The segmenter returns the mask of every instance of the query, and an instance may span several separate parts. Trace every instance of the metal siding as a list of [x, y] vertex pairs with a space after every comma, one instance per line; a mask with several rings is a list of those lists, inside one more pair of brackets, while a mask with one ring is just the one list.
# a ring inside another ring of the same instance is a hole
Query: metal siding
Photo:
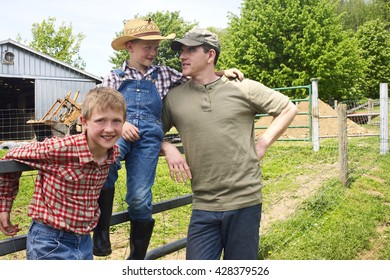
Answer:
[[38, 119], [42, 118], [58, 98], [64, 99], [69, 92], [71, 92], [71, 98], [74, 98], [75, 92], [78, 91], [80, 92], [76, 102], [81, 103], [85, 95], [88, 91], [96, 86], [95, 82], [70, 81], [56, 80], [47, 80], [37, 79], [35, 83], [35, 118]]
[[12, 52], [15, 54], [14, 65], [6, 65], [0, 62], [0, 74], [14, 75], [15, 77], [20, 76], [31, 76], [60, 78], [75, 79], [83, 79], [94, 80], [80, 73], [48, 59], [45, 57], [40, 56], [25, 49], [20, 48], [12, 44], [2, 44], [0, 47], [1, 55], [7, 50]]

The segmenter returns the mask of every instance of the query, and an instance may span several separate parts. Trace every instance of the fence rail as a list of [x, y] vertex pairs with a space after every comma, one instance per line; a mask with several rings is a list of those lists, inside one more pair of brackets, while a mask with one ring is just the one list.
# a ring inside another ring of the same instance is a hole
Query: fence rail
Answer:
[[[21, 235], [19, 236], [0, 240], [0, 256], [4, 256], [8, 254], [15, 253], [26, 249], [26, 235]], [[186, 195], [153, 204], [152, 212], [154, 214], [162, 212], [187, 205], [192, 203], [192, 195]], [[186, 246], [186, 238], [177, 240], [152, 250], [147, 253], [146, 258], [150, 260], [159, 258], [176, 251], [180, 250]], [[0, 174], [15, 172], [20, 172], [34, 170], [32, 167], [12, 160], [4, 160], [0, 162]], [[111, 226], [123, 223], [129, 221], [127, 211], [122, 211], [113, 214], [111, 220]]]

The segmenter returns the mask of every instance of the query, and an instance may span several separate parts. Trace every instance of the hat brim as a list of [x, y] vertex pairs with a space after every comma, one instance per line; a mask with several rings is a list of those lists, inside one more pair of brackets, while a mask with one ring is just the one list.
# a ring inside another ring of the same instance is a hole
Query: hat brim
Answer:
[[127, 36], [121, 36], [117, 38], [112, 41], [111, 45], [114, 50], [122, 50], [126, 49], [126, 42], [137, 39], [140, 40], [170, 40], [175, 38], [176, 37], [176, 33], [172, 33], [166, 36], [157, 35], [141, 36], [140, 37], [134, 36], [125, 35]]
[[180, 51], [182, 47], [182, 45], [188, 46], [190, 47], [194, 47], [203, 45], [204, 43], [195, 40], [187, 39], [189, 38], [185, 38], [181, 39], [178, 39], [171, 42], [171, 49], [175, 51]]

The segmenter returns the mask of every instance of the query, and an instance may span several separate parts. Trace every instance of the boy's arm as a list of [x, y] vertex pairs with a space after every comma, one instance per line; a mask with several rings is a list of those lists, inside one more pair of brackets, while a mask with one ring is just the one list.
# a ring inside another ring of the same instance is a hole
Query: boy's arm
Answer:
[[217, 71], [214, 73], [218, 76], [223, 76], [223, 75], [229, 78], [238, 78], [240, 81], [243, 80], [244, 76], [244, 74], [239, 70], [235, 68], [230, 68], [232, 69], [222, 70]]
[[[10, 150], [3, 158], [3, 160], [14, 160], [28, 165], [38, 169], [41, 167], [41, 163], [44, 162], [47, 164], [50, 160], [51, 154], [51, 150], [50, 145], [47, 145], [48, 141], [45, 140], [44, 142], [32, 142], [28, 144], [21, 146], [16, 147]], [[19, 188], [19, 180], [22, 172], [15, 172], [11, 173], [0, 174], [0, 213], [5, 212], [10, 213], [12, 206], [14, 200], [18, 192]], [[3, 216], [3, 223], [5, 218]]]
[[19, 180], [22, 172], [16, 172], [14, 173], [8, 173], [0, 175], [0, 231], [4, 233], [4, 234], [8, 236], [12, 236], [16, 234], [20, 230], [17, 225], [12, 225], [10, 218], [10, 214], [12, 207], [13, 202], [18, 192], [19, 188]]
[[3, 212], [10, 212], [12, 207], [13, 202], [18, 192], [19, 188], [19, 181], [21, 174], [21, 172], [15, 172], [13, 173], [8, 173], [0, 175], [0, 213]]

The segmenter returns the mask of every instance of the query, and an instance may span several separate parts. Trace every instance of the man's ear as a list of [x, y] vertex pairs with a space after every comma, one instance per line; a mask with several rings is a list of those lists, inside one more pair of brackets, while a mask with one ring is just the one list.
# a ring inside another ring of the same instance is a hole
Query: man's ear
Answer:
[[216, 53], [214, 49], [210, 49], [209, 52], [208, 57], [208, 61], [209, 63], [214, 62], [216, 55]]

